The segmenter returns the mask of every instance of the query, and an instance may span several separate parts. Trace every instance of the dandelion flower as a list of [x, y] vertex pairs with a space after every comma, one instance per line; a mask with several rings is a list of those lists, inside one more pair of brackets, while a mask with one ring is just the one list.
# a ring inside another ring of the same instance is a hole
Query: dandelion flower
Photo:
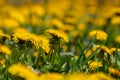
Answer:
[[17, 33], [13, 33], [12, 36], [12, 40], [15, 42], [19, 42], [21, 40], [26, 41], [30, 40], [31, 34], [27, 32], [22, 33], [20, 32], [15, 32]]
[[6, 60], [5, 59], [1, 59], [0, 61], [0, 65], [1, 64], [4, 69], [5, 67], [5, 62]]
[[86, 54], [86, 52], [85, 50], [86, 55], [84, 55], [88, 58], [92, 53], [92, 50], [88, 50]]
[[0, 52], [1, 52], [7, 55], [11, 55], [11, 50], [5, 45], [0, 45]]
[[50, 49], [49, 45], [49, 41], [46, 37], [41, 35], [37, 36], [38, 35], [32, 35], [31, 39], [30, 40], [34, 45], [38, 50], [40, 47], [44, 50], [44, 51], [48, 53]]
[[64, 78], [62, 74], [54, 73], [47, 73], [45, 74], [41, 74], [38, 79], [39, 80], [49, 80], [47, 79], [52, 80], [64, 80]]
[[120, 24], [120, 17], [116, 16], [118, 17], [113, 17], [111, 21], [112, 24]]
[[37, 80], [38, 77], [37, 76], [35, 72], [28, 67], [24, 65], [19, 63], [20, 64], [15, 64], [9, 67], [8, 72], [12, 74], [13, 75], [17, 75], [25, 79], [26, 80]]
[[90, 32], [89, 35], [90, 38], [92, 39], [96, 38], [94, 39], [102, 41], [104, 40], [107, 40], [107, 35], [108, 37], [107, 33], [101, 30], [94, 30]]
[[61, 38], [65, 41], [68, 42], [69, 40], [67, 35], [64, 31], [58, 30], [47, 30], [46, 33], [48, 33], [59, 38]]
[[90, 71], [91, 70], [93, 70], [97, 68], [102, 67], [102, 63], [101, 62], [93, 61], [89, 60], [91, 61], [88, 61]]
[[88, 78], [89, 76], [87, 74], [83, 73], [74, 73], [66, 75], [65, 80], [82, 80], [80, 79], [85, 80], [90, 80]]
[[115, 42], [119, 44], [120, 44], [120, 35], [118, 35], [117, 37], [116, 35]]
[[113, 75], [113, 76], [120, 77], [120, 69], [116, 69], [111, 67], [109, 68], [108, 69], [109, 73]]
[[97, 72], [99, 73], [91, 74], [90, 75], [88, 80], [115, 80], [109, 76], [108, 76], [105, 74], [101, 72]]
[[5, 26], [6, 29], [11, 29], [19, 27], [19, 23], [15, 20], [11, 18], [6, 19], [8, 18], [4, 19], [3, 19], [2, 23], [4, 27]]

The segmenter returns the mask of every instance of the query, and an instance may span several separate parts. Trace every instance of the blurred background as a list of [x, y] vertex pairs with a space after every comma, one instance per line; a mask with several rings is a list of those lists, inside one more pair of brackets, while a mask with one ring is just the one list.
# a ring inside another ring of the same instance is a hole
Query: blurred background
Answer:
[[[86, 27], [92, 26], [96, 26], [98, 28], [106, 28], [106, 26], [118, 26], [120, 23], [120, 0], [18, 0], [0, 0], [0, 27], [9, 30], [13, 30], [14, 28], [23, 27], [27, 28], [29, 31], [33, 32], [40, 33], [38, 28], [34, 28], [37, 30], [33, 31], [33, 29], [29, 28], [31, 25], [35, 27], [43, 27], [40, 29], [51, 28], [59, 29], [63, 29], [66, 31], [72, 30], [75, 28], [79, 29], [81, 30], [86, 28], [83, 26], [90, 25]], [[74, 32], [75, 35], [78, 33]]]

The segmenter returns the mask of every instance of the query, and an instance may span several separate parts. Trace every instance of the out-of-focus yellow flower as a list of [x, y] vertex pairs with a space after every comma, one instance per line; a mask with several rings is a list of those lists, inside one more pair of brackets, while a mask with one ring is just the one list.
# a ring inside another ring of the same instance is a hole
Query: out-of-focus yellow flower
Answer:
[[10, 41], [10, 36], [1, 32], [0, 33], [0, 37], [4, 39], [9, 39]]
[[108, 68], [109, 73], [113, 75], [113, 76], [120, 77], [120, 69], [118, 69], [110, 67], [111, 68]]
[[116, 51], [120, 52], [120, 48], [116, 48], [112, 47], [114, 48], [110, 48], [111, 53], [116, 52]]
[[72, 25], [67, 24], [63, 26], [65, 27], [63, 28], [61, 29], [65, 31], [70, 31], [74, 30], [74, 26]]
[[77, 20], [73, 17], [67, 17], [66, 19], [65, 17], [65, 22], [69, 24], [73, 24], [76, 23]]
[[0, 45], [0, 52], [1, 52], [7, 55], [11, 55], [11, 50], [5, 45]]
[[118, 35], [117, 37], [116, 35], [115, 42], [119, 44], [120, 44], [120, 35]]
[[88, 80], [115, 80], [109, 76], [108, 76], [105, 74], [101, 72], [97, 72], [99, 73], [95, 73], [90, 75]]
[[0, 61], [0, 65], [1, 64], [4, 69], [5, 67], [5, 62], [6, 60], [5, 59], [1, 59]]
[[37, 5], [32, 6], [31, 11], [33, 15], [42, 16], [45, 14], [44, 8], [40, 5], [36, 4]]
[[39, 80], [49, 80], [47, 79], [52, 80], [64, 80], [64, 76], [62, 74], [54, 73], [47, 73], [45, 74], [41, 74], [38, 79]]
[[86, 25], [84, 23], [80, 23], [77, 25], [77, 29], [81, 30], [79, 31], [84, 31], [86, 29]]
[[34, 58], [35, 57], [39, 55], [37, 54], [40, 52], [36, 51], [33, 53]]
[[19, 63], [20, 64], [13, 64], [13, 65], [9, 67], [8, 72], [12, 74], [13, 75], [17, 75], [25, 79], [26, 80], [39, 80], [37, 79], [38, 77], [33, 70], [32, 70], [28, 67], [24, 65]]
[[65, 80], [82, 80], [80, 79], [85, 80], [90, 80], [88, 78], [90, 77], [86, 74], [84, 73], [71, 73], [73, 74], [69, 74], [65, 76]]
[[57, 27], [59, 29], [63, 29], [64, 27], [64, 25], [61, 20], [60, 20], [56, 18], [54, 18], [51, 22], [53, 26]]
[[39, 26], [43, 23], [42, 22], [41, 18], [39, 18], [36, 16], [32, 16], [31, 19], [31, 24], [35, 26]]
[[67, 42], [69, 41], [67, 34], [63, 31], [59, 30], [46, 30], [46, 33], [48, 33], [59, 38], [65, 39], [63, 40]]
[[18, 24], [17, 20], [10, 18], [7, 18], [3, 19], [2, 23], [5, 28], [8, 29], [12, 29], [18, 27], [19, 27], [19, 22]]
[[19, 22], [23, 24], [24, 22], [25, 24], [25, 16], [20, 12], [16, 10], [15, 11], [11, 11], [9, 14], [11, 18], [13, 18]]
[[93, 22], [93, 24], [98, 26], [101, 27], [106, 24], [106, 19], [102, 17], [98, 17], [100, 18], [96, 18]]
[[96, 38], [94, 39], [102, 41], [104, 40], [107, 40], [107, 35], [108, 37], [107, 33], [101, 30], [94, 30], [90, 32], [89, 35], [90, 38], [92, 39]]
[[14, 30], [11, 32], [18, 33], [29, 33], [29, 31], [27, 29], [19, 27], [19, 28], [12, 29]]
[[118, 16], [114, 17], [113, 17], [111, 21], [112, 24], [120, 24], [120, 17]]
[[101, 62], [93, 61], [89, 60], [91, 61], [88, 61], [89, 68], [90, 70], [94, 70], [95, 69], [103, 66]]
[[92, 53], [92, 50], [88, 50], [86, 54], [86, 52], [85, 50], [86, 55], [84, 55], [88, 58]]
[[[112, 53], [111, 53], [111, 50], [109, 48], [103, 45], [102, 46], [101, 45], [96, 45], [92, 48], [93, 51], [95, 51], [96, 49], [100, 47], [100, 51], [102, 51], [108, 53], [110, 56]], [[100, 46], [101, 46], [101, 47]]]

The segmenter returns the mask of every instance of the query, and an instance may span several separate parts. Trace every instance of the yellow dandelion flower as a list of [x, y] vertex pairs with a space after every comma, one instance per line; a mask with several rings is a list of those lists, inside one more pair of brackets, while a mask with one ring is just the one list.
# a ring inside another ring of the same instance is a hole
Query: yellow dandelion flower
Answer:
[[110, 48], [111, 53], [116, 52], [116, 51], [120, 52], [120, 48], [116, 48], [112, 47], [114, 48]]
[[0, 36], [1, 38], [10, 40], [10, 36], [6, 34], [0, 32]]
[[9, 13], [10, 17], [11, 17], [20, 22], [21, 23], [25, 23], [25, 19], [24, 15], [19, 11], [15, 10], [13, 11], [12, 11]]
[[38, 56], [38, 51], [35, 51], [33, 54], [34, 57]]
[[48, 53], [50, 49], [50, 44], [48, 39], [46, 39], [48, 38], [42, 35], [39, 35], [39, 39], [40, 39], [42, 43], [41, 42], [41, 47], [42, 47], [44, 51]]
[[20, 64], [15, 64], [9, 67], [8, 72], [12, 74], [13, 75], [17, 75], [25, 79], [26, 80], [37, 80], [38, 77], [35, 72], [28, 67], [24, 65], [19, 63]]
[[47, 73], [45, 74], [41, 74], [38, 79], [39, 80], [49, 80], [47, 79], [52, 80], [64, 80], [64, 78], [62, 74], [54, 73]]
[[5, 62], [6, 60], [5, 59], [1, 59], [0, 61], [0, 65], [1, 64], [4, 69], [5, 67]]
[[110, 49], [107, 47], [103, 45], [102, 46], [100, 45], [96, 45], [92, 47], [92, 51], [94, 51], [98, 48], [100, 47], [100, 50], [97, 52], [101, 52], [100, 51], [108, 53], [110, 56], [112, 54]]
[[20, 32], [15, 32], [17, 33], [13, 33], [12, 36], [12, 40], [15, 42], [19, 42], [19, 40], [27, 41], [30, 40], [31, 34], [27, 32], [22, 33]]
[[63, 26], [65, 27], [61, 29], [64, 31], [70, 31], [74, 30], [74, 26], [69, 24], [67, 24]]
[[88, 50], [86, 54], [86, 52], [85, 50], [86, 55], [84, 55], [88, 58], [92, 53], [92, 50]]
[[58, 30], [47, 30], [46, 33], [48, 33], [59, 38], [61, 38], [65, 41], [68, 42], [69, 40], [67, 35], [64, 31]]
[[120, 69], [118, 69], [110, 67], [111, 68], [108, 68], [109, 73], [113, 75], [113, 76], [120, 77]]
[[103, 45], [101, 48], [101, 50], [111, 55], [112, 54], [110, 49], [107, 47]]
[[84, 31], [86, 29], [86, 25], [84, 23], [80, 23], [77, 25], [77, 29], [80, 31]]
[[120, 44], [120, 35], [118, 35], [117, 37], [116, 35], [115, 42], [119, 44]]
[[120, 17], [116, 16], [118, 17], [113, 17], [111, 21], [112, 24], [120, 24]]
[[97, 68], [102, 67], [102, 63], [101, 62], [93, 61], [89, 60], [91, 61], [88, 61], [90, 71], [91, 70], [93, 70]]
[[19, 28], [12, 29], [14, 30], [11, 32], [18, 33], [29, 33], [29, 31], [27, 29], [19, 27]]
[[0, 52], [1, 52], [7, 55], [11, 55], [11, 50], [7, 47], [9, 46], [4, 45], [0, 45]]
[[80, 79], [85, 80], [90, 80], [88, 78], [89, 76], [87, 74], [83, 73], [71, 73], [73, 74], [69, 74], [65, 76], [65, 80], [82, 80]]
[[54, 18], [51, 23], [53, 24], [51, 25], [53, 25], [59, 29], [63, 29], [64, 27], [64, 25], [61, 20], [57, 19], [58, 18]]
[[15, 20], [10, 18], [6, 19], [8, 18], [4, 19], [3, 19], [2, 23], [4, 27], [5, 25], [5, 28], [9, 29], [13, 29], [14, 28], [19, 27], [19, 23]]
[[43, 16], [45, 12], [43, 7], [40, 5], [35, 5], [31, 7], [31, 11], [33, 15], [34, 14], [38, 16]]
[[101, 72], [93, 74], [92, 75], [91, 73], [88, 80], [115, 80], [109, 76], [108, 76], [105, 74]]
[[47, 54], [49, 52], [50, 48], [49, 44], [50, 46], [49, 41], [45, 36], [40, 35], [36, 36], [38, 35], [33, 35], [33, 33], [30, 39], [31, 43], [33, 43], [36, 48], [39, 49], [41, 47]]
[[76, 18], [72, 17], [67, 17], [66, 19], [65, 17], [65, 22], [69, 24], [73, 24], [77, 21]]
[[103, 41], [101, 40], [107, 40], [107, 35], [108, 37], [107, 33], [101, 30], [94, 30], [89, 33], [89, 36], [91, 39], [95, 38], [97, 40]]

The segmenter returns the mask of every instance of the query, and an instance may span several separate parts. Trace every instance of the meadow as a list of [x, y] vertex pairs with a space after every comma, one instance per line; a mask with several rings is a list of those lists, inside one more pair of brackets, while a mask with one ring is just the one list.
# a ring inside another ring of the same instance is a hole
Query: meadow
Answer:
[[0, 80], [120, 80], [120, 0], [18, 0], [0, 0]]

